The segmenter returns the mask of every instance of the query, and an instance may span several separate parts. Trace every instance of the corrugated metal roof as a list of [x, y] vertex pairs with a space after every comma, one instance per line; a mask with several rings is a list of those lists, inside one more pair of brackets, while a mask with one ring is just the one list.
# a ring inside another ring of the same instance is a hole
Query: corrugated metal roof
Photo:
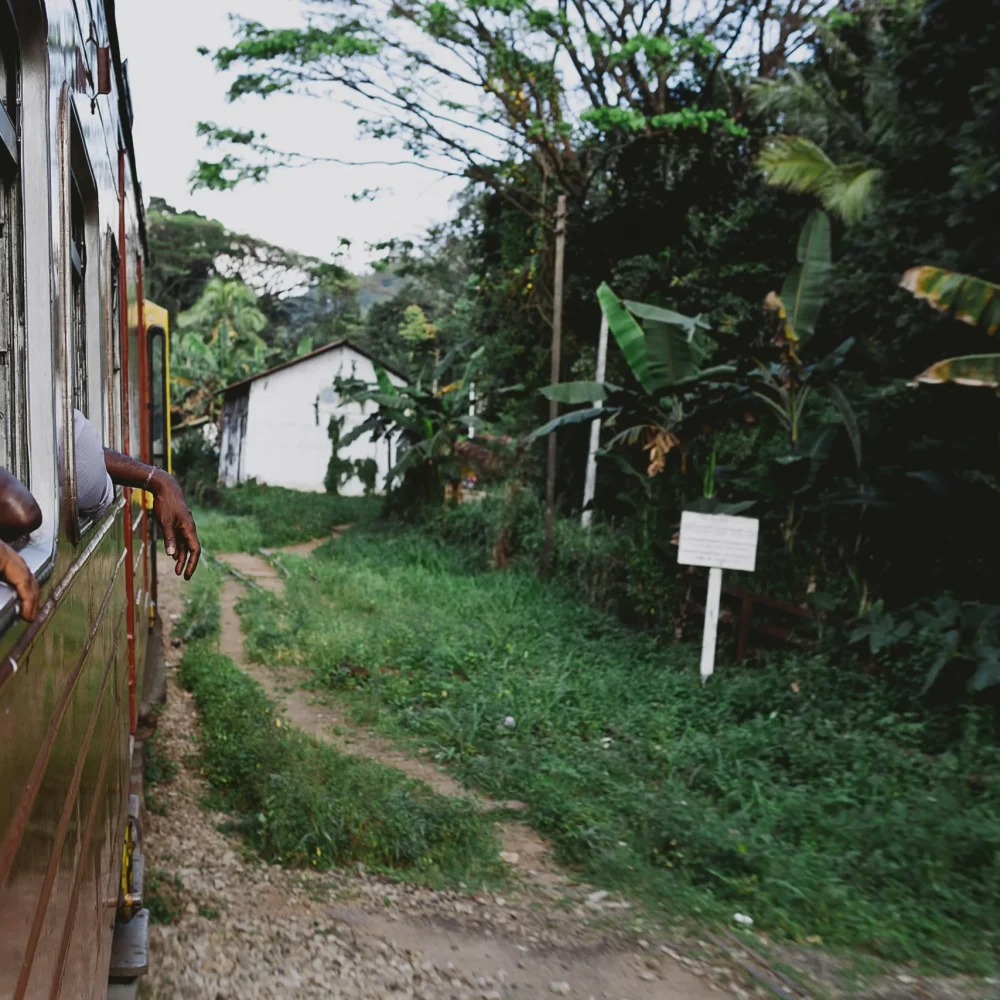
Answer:
[[298, 364], [312, 359], [322, 354], [341, 347], [347, 347], [366, 358], [396, 377], [402, 379], [404, 383], [408, 384], [408, 380], [405, 376], [386, 365], [345, 338], [332, 343], [324, 345], [311, 352], [282, 363], [267, 370], [230, 384], [219, 390], [219, 394], [227, 394], [247, 386], [257, 380]]

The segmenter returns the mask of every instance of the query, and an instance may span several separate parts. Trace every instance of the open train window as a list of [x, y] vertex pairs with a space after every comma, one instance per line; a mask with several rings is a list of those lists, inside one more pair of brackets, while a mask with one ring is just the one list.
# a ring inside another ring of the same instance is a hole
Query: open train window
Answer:
[[151, 326], [149, 332], [150, 405], [150, 416], [149, 427], [151, 464], [163, 469], [168, 470], [167, 451], [168, 447], [167, 432], [168, 409], [167, 386], [166, 334], [161, 326]]
[[22, 285], [22, 238], [20, 184], [20, 68], [17, 45], [17, 37], [7, 5], [0, 2], [0, 465], [29, 486], [27, 431], [26, 354]]
[[121, 262], [114, 235], [108, 230], [105, 240], [104, 269], [105, 279], [104, 299], [105, 303], [105, 325], [106, 333], [104, 347], [105, 369], [106, 419], [107, 423], [104, 439], [111, 448], [122, 451], [122, 381], [121, 358]]
[[68, 87], [64, 86], [61, 97], [59, 122], [61, 306], [57, 355], [60, 387], [62, 434], [61, 472], [67, 530], [72, 542], [78, 542], [89, 525], [80, 516], [77, 503], [78, 470], [74, 434], [74, 411], [78, 410], [99, 428], [105, 423], [100, 415], [101, 399], [99, 371], [101, 367], [99, 251], [97, 187], [87, 154], [83, 134]]

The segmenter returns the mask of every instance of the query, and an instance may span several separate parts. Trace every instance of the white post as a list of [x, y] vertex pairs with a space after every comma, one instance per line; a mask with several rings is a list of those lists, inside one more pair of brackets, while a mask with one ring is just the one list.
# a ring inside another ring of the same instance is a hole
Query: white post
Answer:
[[[594, 498], [596, 487], [596, 452], [599, 446], [601, 421], [597, 419], [591, 423], [590, 439], [585, 477], [585, 486], [583, 503], [584, 509], [581, 516], [581, 525], [588, 528], [592, 519], [592, 511], [586, 507]], [[603, 383], [605, 379], [608, 335], [608, 322], [602, 311], [597, 361], [596, 382]], [[603, 405], [600, 400], [594, 404], [599, 407]]]
[[[475, 382], [470, 383], [469, 404], [469, 409], [468, 413], [471, 418], [475, 416]], [[475, 431], [473, 423], [470, 421], [468, 432], [468, 437], [470, 440], [474, 438], [474, 433]]]
[[703, 684], [714, 673], [717, 631], [721, 598], [722, 574], [722, 568], [710, 567], [705, 607], [705, 617], [700, 672]]

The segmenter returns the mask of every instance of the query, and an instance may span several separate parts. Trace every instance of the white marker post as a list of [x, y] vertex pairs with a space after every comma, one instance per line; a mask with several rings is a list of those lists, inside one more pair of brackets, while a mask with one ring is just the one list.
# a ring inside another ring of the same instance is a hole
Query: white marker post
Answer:
[[705, 617], [700, 672], [703, 684], [714, 671], [717, 629], [720, 607], [723, 569], [753, 572], [755, 568], [759, 523], [758, 519], [714, 514], [706, 514], [687, 511], [682, 513], [677, 564], [709, 567], [709, 577], [705, 608]]

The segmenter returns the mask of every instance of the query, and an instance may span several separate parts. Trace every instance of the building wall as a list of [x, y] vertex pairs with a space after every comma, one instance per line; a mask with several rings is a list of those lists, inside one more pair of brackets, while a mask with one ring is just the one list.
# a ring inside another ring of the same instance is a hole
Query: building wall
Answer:
[[[352, 376], [374, 383], [375, 371], [372, 361], [345, 345], [250, 382], [247, 392], [226, 401], [220, 449], [220, 478], [227, 487], [248, 479], [305, 491], [323, 491], [325, 474], [333, 451], [327, 428], [332, 415], [343, 419], [342, 436], [359, 424], [375, 409], [374, 404], [343, 403], [332, 388], [336, 376]], [[385, 478], [396, 459], [395, 442], [380, 441], [373, 444], [366, 435], [340, 450], [341, 457], [354, 461], [373, 457], [378, 467], [376, 485], [379, 492], [384, 488]], [[361, 495], [365, 487], [355, 476], [340, 487], [342, 495]], [[404, 384], [397, 376], [389, 375], [395, 385]], [[246, 406], [244, 423], [240, 410]]]

